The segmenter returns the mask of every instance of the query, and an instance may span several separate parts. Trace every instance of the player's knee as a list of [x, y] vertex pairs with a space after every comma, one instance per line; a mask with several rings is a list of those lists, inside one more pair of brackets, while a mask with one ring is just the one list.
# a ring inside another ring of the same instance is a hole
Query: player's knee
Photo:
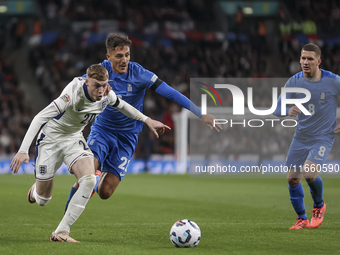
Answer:
[[98, 192], [99, 190], [98, 194], [100, 197], [100, 198], [105, 200], [109, 198], [110, 198], [114, 191], [115, 190], [111, 188], [107, 188], [105, 189], [99, 189]]
[[96, 182], [96, 178], [94, 174], [89, 174], [91, 175], [86, 175], [82, 177], [78, 180], [79, 186], [83, 186], [87, 188], [92, 190], [95, 186]]
[[295, 186], [299, 184], [301, 180], [302, 179], [296, 178], [287, 178], [288, 184], [291, 186]]
[[305, 179], [307, 183], [311, 183], [315, 181], [316, 177], [306, 177]]
[[104, 192], [100, 192], [98, 193], [100, 197], [100, 198], [105, 200], [109, 198], [112, 194], [112, 193], [106, 191]]

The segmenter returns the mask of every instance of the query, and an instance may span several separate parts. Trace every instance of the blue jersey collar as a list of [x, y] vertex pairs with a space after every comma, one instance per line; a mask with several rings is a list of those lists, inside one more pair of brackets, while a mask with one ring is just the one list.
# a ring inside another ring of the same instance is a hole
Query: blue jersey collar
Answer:
[[94, 102], [96, 101], [93, 101], [89, 95], [87, 88], [87, 86], [85, 82], [83, 85], [83, 89], [86, 97], [89, 101]]
[[125, 74], [121, 74], [117, 76], [121, 79], [122, 79], [126, 80], [128, 76], [128, 74], [129, 68], [128, 70]]
[[112, 73], [112, 78], [114, 79], [116, 78], [126, 80], [128, 78], [128, 74], [131, 67], [131, 65], [129, 61], [128, 67], [128, 71], [126, 73], [122, 74], [118, 74], [113, 71], [111, 63], [110, 62]]
[[324, 75], [325, 73], [323, 69], [319, 69], [321, 70], [321, 78], [324, 78]]

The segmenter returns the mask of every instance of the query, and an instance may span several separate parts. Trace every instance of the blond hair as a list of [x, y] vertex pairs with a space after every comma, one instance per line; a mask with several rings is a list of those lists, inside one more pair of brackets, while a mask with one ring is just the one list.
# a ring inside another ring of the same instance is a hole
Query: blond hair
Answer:
[[108, 71], [102, 66], [99, 64], [94, 64], [89, 67], [88, 67], [86, 72], [87, 78], [91, 78], [95, 79], [99, 81], [104, 81], [108, 79], [109, 75], [108, 76]]

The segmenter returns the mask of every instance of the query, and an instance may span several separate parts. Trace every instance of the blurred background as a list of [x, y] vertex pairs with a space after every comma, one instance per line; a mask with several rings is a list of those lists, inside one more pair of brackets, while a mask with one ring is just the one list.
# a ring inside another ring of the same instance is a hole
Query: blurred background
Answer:
[[[301, 47], [308, 42], [314, 42], [322, 48], [322, 68], [340, 74], [340, 1], [313, 1], [309, 0], [261, 1], [185, 0], [82, 0], [0, 0], [0, 158], [4, 163], [0, 163], [0, 172], [8, 172], [8, 163], [17, 151], [33, 117], [50, 102], [59, 96], [64, 87], [76, 76], [82, 76], [89, 65], [104, 61], [106, 52], [105, 43], [108, 34], [115, 32], [127, 34], [133, 43], [131, 50], [131, 61], [135, 61], [156, 74], [174, 88], [190, 98], [190, 78], [206, 77], [211, 78], [287, 78], [300, 71], [299, 57]], [[178, 117], [182, 109], [175, 103], [148, 89], [144, 101], [144, 113], [172, 127], [172, 131], [167, 131], [160, 139], [156, 139], [145, 127], [140, 135], [138, 146], [129, 171], [176, 172], [176, 160], [180, 157], [179, 153], [189, 154], [189, 146], [184, 147], [186, 151], [178, 150], [179, 142], [188, 144], [190, 135], [181, 136], [177, 127], [183, 126]], [[260, 137], [253, 133], [252, 129], [242, 128], [227, 129], [228, 139], [221, 144], [227, 159], [238, 160], [245, 155], [249, 158], [258, 158], [273, 159], [278, 156], [282, 160], [287, 153], [294, 129], [284, 132], [279, 128], [273, 128]], [[271, 86], [265, 84], [258, 89], [259, 96], [254, 98], [254, 106], [271, 107]], [[339, 147], [337, 141], [329, 158], [335, 158]], [[33, 143], [30, 150], [30, 158], [34, 159], [35, 152]], [[232, 106], [232, 99], [224, 101], [224, 106]], [[87, 127], [84, 132], [86, 138], [91, 127]], [[262, 95], [268, 95], [268, 100], [263, 100]]]

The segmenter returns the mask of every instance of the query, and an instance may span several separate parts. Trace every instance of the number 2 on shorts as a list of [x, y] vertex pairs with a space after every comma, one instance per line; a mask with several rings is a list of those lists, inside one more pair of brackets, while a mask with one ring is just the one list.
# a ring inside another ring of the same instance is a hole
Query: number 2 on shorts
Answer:
[[128, 161], [126, 157], [121, 157], [122, 162], [123, 161], [118, 167], [126, 172], [127, 170], [128, 165], [130, 161], [129, 159]]

